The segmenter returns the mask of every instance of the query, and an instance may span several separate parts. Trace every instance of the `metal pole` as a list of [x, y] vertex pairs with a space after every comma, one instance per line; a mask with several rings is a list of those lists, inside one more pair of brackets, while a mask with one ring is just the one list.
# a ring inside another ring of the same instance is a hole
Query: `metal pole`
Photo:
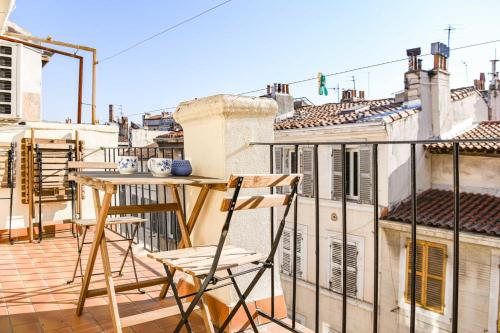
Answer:
[[[275, 302], [274, 298], [275, 290], [274, 279], [275, 273], [273, 264], [270, 269], [271, 273], [271, 317], [274, 318], [275, 316]], [[274, 209], [270, 208], [270, 232], [271, 234], [270, 236], [271, 248], [273, 244], [274, 234]], [[270, 144], [270, 174], [274, 173], [274, 145]], [[270, 193], [273, 194], [274, 192], [274, 188], [270, 186]], [[274, 258], [273, 259], [272, 258], [274, 264]]]
[[13, 205], [13, 201], [14, 179], [14, 151], [15, 147], [14, 143], [11, 143], [11, 146], [9, 151], [8, 160], [8, 184], [10, 193], [9, 202], [9, 242], [12, 246], [13, 243], [12, 236], [12, 223]]
[[36, 157], [38, 168], [38, 195], [39, 199], [38, 203], [39, 213], [39, 242], [41, 242], [43, 238], [42, 216], [42, 155], [38, 144], [36, 144]]
[[374, 144], [372, 147], [372, 188], [373, 192], [372, 194], [373, 198], [374, 230], [374, 274], [373, 279], [374, 283], [373, 306], [373, 333], [378, 333], [378, 304], [379, 282], [379, 225], [378, 202], [378, 145]]
[[316, 268], [315, 277], [315, 332], [318, 333], [320, 332], [319, 321], [319, 308], [320, 286], [320, 245], [319, 228], [320, 224], [319, 207], [319, 181], [318, 158], [318, 145], [314, 145], [314, 159], [313, 163], [314, 173], [314, 194], [315, 216], [315, 264]]
[[416, 262], [417, 250], [417, 208], [416, 185], [416, 171], [415, 148], [415, 144], [411, 144], [411, 189], [412, 211], [411, 245], [412, 260], [411, 263], [411, 309], [410, 328], [410, 332], [413, 333], [415, 332], [415, 317], [416, 295]]
[[453, 176], [454, 198], [454, 226], [453, 231], [454, 237], [453, 246], [454, 244], [453, 253], [453, 286], [452, 331], [454, 333], [458, 332], [458, 310], [459, 276], [459, 240], [460, 218], [460, 205], [459, 162], [459, 143], [453, 143]]
[[346, 197], [346, 183], [347, 179], [346, 160], [345, 162], [346, 154], [346, 145], [341, 143], [341, 151], [342, 159], [341, 157], [342, 165], [342, 332], [345, 333], [346, 332], [347, 310], [347, 248], [347, 213], [346, 204], [347, 206]]
[[[294, 230], [294, 234], [293, 247], [294, 251], [293, 260], [294, 260], [293, 267], [292, 292], [292, 328], [295, 329], [296, 323], [296, 305], [297, 295], [296, 291], [297, 287], [297, 262], [296, 258], [297, 248], [297, 239], [298, 235], [297, 231], [298, 215], [297, 211], [298, 207], [298, 197], [296, 197], [294, 204], [294, 214], [293, 218]], [[298, 145], [295, 145], [294, 150], [295, 156], [295, 160], [294, 164], [295, 172], [296, 174], [298, 171]], [[289, 164], [291, 165], [292, 160]]]

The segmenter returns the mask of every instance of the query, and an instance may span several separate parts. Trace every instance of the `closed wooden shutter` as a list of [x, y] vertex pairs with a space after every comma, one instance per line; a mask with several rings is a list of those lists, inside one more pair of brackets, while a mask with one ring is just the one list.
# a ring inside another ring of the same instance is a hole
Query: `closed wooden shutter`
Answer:
[[310, 197], [314, 197], [314, 178], [313, 171], [314, 167], [313, 162], [313, 148], [302, 148], [300, 161], [301, 171], [302, 175], [303, 173], [303, 178], [300, 189], [303, 196]]
[[[342, 240], [335, 238], [330, 238], [330, 275], [329, 288], [335, 292], [342, 293], [342, 267], [343, 263], [342, 252]], [[357, 243], [349, 241], [347, 243], [347, 295], [350, 297], [357, 297], [358, 269], [358, 248]]]
[[359, 203], [366, 204], [372, 204], [372, 175], [371, 171], [372, 167], [372, 151], [371, 146], [366, 145], [362, 145], [360, 148], [360, 161], [359, 166], [360, 170], [359, 193]]
[[331, 190], [332, 200], [340, 201], [342, 198], [342, 155], [340, 146], [333, 146], [331, 156], [331, 168], [332, 172], [331, 179]]
[[[445, 270], [446, 264], [446, 245], [422, 241], [417, 241], [416, 283], [416, 304], [421, 307], [440, 313], [444, 313]], [[411, 296], [411, 268], [412, 252], [411, 241], [407, 240], [407, 265], [406, 284], [405, 297], [407, 302], [410, 302]]]
[[[275, 147], [274, 150], [274, 173], [279, 174], [283, 173], [283, 148], [281, 147]], [[276, 193], [280, 193], [279, 194], [283, 193], [283, 188], [281, 187], [276, 187], [275, 189]]]

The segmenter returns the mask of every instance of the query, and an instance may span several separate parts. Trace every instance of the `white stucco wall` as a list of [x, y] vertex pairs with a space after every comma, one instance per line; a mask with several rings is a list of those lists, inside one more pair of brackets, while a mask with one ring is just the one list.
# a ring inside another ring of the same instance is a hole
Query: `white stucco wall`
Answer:
[[[498, 315], [498, 281], [499, 242], [497, 238], [462, 232], [460, 249], [459, 298], [459, 331], [468, 333], [487, 332], [496, 332], [495, 326]], [[404, 301], [406, 253], [405, 242], [410, 236], [410, 226], [394, 222], [388, 222], [382, 221], [381, 246], [381, 255], [380, 292], [382, 296], [380, 306], [380, 332], [403, 332], [409, 330], [410, 305]], [[452, 233], [448, 230], [425, 227], [420, 227], [418, 235], [418, 239], [446, 245], [447, 251], [445, 281], [445, 306], [444, 313], [440, 314], [417, 307], [416, 316], [416, 332], [434, 332], [438, 333], [451, 331], [451, 319], [453, 263], [453, 248]]]
[[[84, 153], [86, 161], [104, 161], [103, 151], [100, 149], [105, 142], [106, 147], [117, 147], [117, 130], [115, 127], [102, 125], [87, 125], [65, 124], [41, 122], [30, 122], [25, 126], [16, 125], [7, 127], [0, 128], [0, 142], [14, 142], [17, 144], [16, 155], [16, 186], [14, 192], [13, 221], [12, 224], [13, 228], [24, 228], [29, 225], [28, 210], [28, 205], [22, 203], [21, 192], [21, 169], [20, 142], [22, 138], [31, 136], [31, 128], [35, 128], [35, 137], [40, 138], [69, 139], [74, 139], [76, 129], [79, 134], [79, 139], [84, 141]], [[42, 217], [44, 221], [60, 221], [71, 217], [71, 205], [69, 201], [68, 202], [46, 203], [42, 204]], [[8, 229], [9, 219], [9, 200], [0, 200], [0, 229]], [[85, 199], [82, 204], [83, 218], [94, 217], [94, 208], [90, 191], [86, 190]], [[9, 198], [9, 189], [2, 189], [0, 191], [0, 197], [5, 198]]]
[[132, 129], [130, 133], [131, 147], [144, 147], [150, 144], [154, 143], [154, 138], [155, 138], [161, 135], [169, 133], [170, 131], [151, 130], [143, 129]]
[[[476, 193], [485, 193], [500, 196], [500, 158], [496, 157], [465, 155], [461, 155], [459, 164], [460, 172], [460, 185], [461, 191]], [[451, 190], [453, 187], [453, 163], [451, 154], [430, 154], [432, 167], [432, 187], [434, 188]]]

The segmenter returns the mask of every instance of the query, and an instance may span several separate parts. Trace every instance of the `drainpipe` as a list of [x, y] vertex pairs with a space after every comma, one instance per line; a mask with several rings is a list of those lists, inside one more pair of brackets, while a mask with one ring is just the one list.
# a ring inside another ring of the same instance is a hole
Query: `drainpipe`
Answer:
[[[15, 38], [19, 38], [24, 40], [28, 40], [51, 44], [66, 47], [84, 51], [91, 52], [92, 54], [92, 112], [91, 121], [92, 125], [97, 123], [96, 114], [96, 67], [98, 63], [97, 56], [97, 49], [91, 47], [53, 40], [49, 37], [47, 38], [43, 38], [15, 33], [8, 32], [5, 34]], [[78, 123], [81, 123], [81, 112], [79, 112], [78, 117]]]

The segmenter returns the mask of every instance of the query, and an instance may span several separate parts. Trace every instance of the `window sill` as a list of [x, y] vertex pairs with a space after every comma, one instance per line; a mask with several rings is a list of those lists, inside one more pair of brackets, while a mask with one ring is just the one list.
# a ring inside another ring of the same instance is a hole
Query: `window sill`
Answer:
[[[356, 201], [353, 201], [347, 200], [347, 208], [352, 209], [360, 211], [373, 211], [373, 205], [371, 204], [361, 204]], [[341, 208], [343, 204], [339, 201], [335, 201], [329, 198], [320, 198], [320, 206], [326, 206], [334, 208]], [[315, 198], [306, 197], [298, 195], [299, 203], [309, 204], [314, 205]]]

